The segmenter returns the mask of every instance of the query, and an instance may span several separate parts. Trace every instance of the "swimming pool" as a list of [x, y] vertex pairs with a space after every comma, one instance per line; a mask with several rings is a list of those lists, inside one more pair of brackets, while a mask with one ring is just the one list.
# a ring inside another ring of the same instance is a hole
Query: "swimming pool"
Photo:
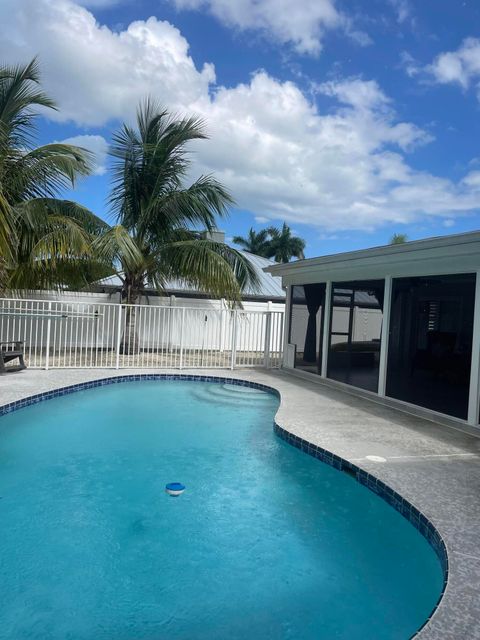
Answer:
[[[406, 640], [420, 627], [435, 606], [443, 586], [443, 572], [434, 550], [412, 525], [384, 501], [351, 478], [301, 452], [274, 435], [271, 424], [279, 402], [275, 396], [253, 388], [203, 382], [162, 380], [122, 383], [85, 390], [25, 408], [0, 418], [0, 578], [2, 582], [0, 639], [143, 640], [216, 638]], [[173, 499], [163, 492], [166, 482], [179, 481], [186, 485], [185, 494]]]

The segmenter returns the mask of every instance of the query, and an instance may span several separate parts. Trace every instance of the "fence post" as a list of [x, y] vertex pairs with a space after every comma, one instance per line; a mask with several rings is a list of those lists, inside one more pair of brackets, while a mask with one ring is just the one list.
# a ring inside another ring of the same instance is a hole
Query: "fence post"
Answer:
[[271, 340], [272, 318], [272, 311], [268, 311], [266, 314], [265, 337], [264, 350], [264, 367], [268, 369], [270, 366], [270, 348]]
[[223, 297], [220, 301], [220, 314], [219, 343], [219, 349], [220, 353], [224, 353], [224, 332], [225, 318], [224, 320], [226, 302]]
[[185, 307], [183, 307], [182, 310], [182, 315], [180, 331], [180, 354], [179, 369], [181, 370], [183, 367], [183, 346], [184, 334], [185, 312]]
[[115, 367], [118, 371], [119, 368], [120, 354], [121, 334], [122, 314], [122, 306], [120, 303], [118, 306], [117, 333], [116, 348], [116, 365]]
[[51, 300], [48, 304], [48, 312], [47, 325], [46, 348], [46, 364], [45, 369], [48, 370], [49, 368], [50, 348], [51, 326], [51, 311], [52, 305]]
[[232, 324], [231, 347], [231, 367], [232, 371], [235, 368], [236, 360], [237, 333], [237, 318], [238, 312], [235, 308], [232, 311]]
[[169, 298], [169, 313], [168, 334], [167, 341], [168, 339], [167, 348], [169, 354], [172, 350], [172, 320], [174, 316], [174, 311], [170, 310], [176, 306], [176, 298], [173, 294]]

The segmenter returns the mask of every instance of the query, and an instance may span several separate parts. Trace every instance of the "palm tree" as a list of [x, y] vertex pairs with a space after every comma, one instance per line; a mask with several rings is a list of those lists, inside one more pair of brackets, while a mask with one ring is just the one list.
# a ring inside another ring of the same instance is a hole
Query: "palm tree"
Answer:
[[264, 229], [257, 232], [251, 227], [247, 237], [235, 236], [232, 238], [234, 243], [241, 246], [245, 250], [253, 254], [265, 257], [268, 257], [269, 247], [270, 249], [269, 233], [268, 229]]
[[287, 263], [294, 257], [300, 259], [304, 259], [304, 255], [305, 241], [299, 237], [292, 236], [290, 227], [284, 222], [281, 230], [275, 227], [271, 227], [267, 230], [271, 237], [267, 257], [273, 257], [276, 262]]
[[34, 147], [36, 111], [38, 107], [56, 109], [55, 103], [39, 88], [40, 79], [38, 63], [35, 59], [26, 65], [12, 66], [0, 66], [0, 259], [5, 287], [46, 287], [62, 284], [84, 282], [86, 272], [91, 270], [91, 233], [98, 234], [105, 225], [101, 220], [76, 203], [58, 199], [59, 194], [65, 187], [74, 187], [77, 177], [88, 175], [92, 169], [93, 159], [89, 151], [75, 146], [57, 143]]
[[[129, 305], [135, 304], [148, 282], [161, 291], [168, 280], [175, 279], [215, 296], [227, 298], [232, 301], [240, 300], [242, 289], [248, 284], [257, 285], [257, 277], [253, 268], [240, 252], [222, 243], [212, 241], [195, 229], [211, 231], [215, 228], [215, 217], [227, 215], [227, 208], [233, 201], [227, 190], [211, 176], [202, 176], [187, 187], [184, 182], [189, 165], [186, 146], [192, 140], [207, 138], [202, 120], [194, 118], [176, 119], [148, 98], [138, 109], [135, 128], [126, 124], [114, 135], [110, 153], [112, 160], [112, 186], [109, 200], [116, 224], [94, 242], [94, 250], [103, 259], [107, 259], [115, 266], [122, 283], [122, 300]], [[134, 325], [134, 307], [127, 306], [126, 323], [122, 344], [122, 353], [129, 353], [138, 348]]]
[[394, 233], [389, 242], [389, 244], [393, 245], [398, 244], [402, 244], [408, 242], [408, 237], [406, 234], [402, 233]]

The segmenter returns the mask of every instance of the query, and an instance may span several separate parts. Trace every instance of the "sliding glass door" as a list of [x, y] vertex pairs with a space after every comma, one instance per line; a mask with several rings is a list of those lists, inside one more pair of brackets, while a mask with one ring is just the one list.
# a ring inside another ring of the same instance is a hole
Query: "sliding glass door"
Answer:
[[374, 392], [378, 391], [378, 382], [384, 291], [384, 280], [333, 283], [328, 365], [327, 377]]
[[290, 330], [289, 343], [295, 345], [296, 349], [295, 362], [295, 368], [318, 374], [321, 370], [323, 324], [325, 300], [325, 283], [313, 283], [315, 284], [297, 285], [293, 286], [291, 292], [290, 319]]
[[467, 419], [471, 361], [475, 288], [476, 274], [459, 274], [440, 276], [393, 279], [386, 392], [388, 396], [463, 419]]

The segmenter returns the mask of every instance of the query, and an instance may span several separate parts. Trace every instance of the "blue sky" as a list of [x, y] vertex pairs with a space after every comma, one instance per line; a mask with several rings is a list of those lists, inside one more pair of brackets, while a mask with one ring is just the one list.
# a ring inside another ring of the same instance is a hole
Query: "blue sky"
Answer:
[[107, 219], [108, 163], [106, 152], [111, 133], [124, 121], [132, 121], [138, 101], [148, 93], [175, 112], [197, 114], [204, 118], [212, 138], [193, 147], [191, 177], [211, 171], [232, 190], [238, 205], [219, 226], [230, 236], [286, 220], [296, 233], [307, 239], [307, 256], [384, 244], [394, 232], [407, 233], [411, 239], [478, 229], [480, 202], [480, 4], [474, 1], [424, 0], [420, 3], [407, 0], [183, 0], [2, 0], [0, 7], [0, 60], [10, 63], [27, 61], [38, 54], [46, 88], [57, 100], [61, 111], [41, 117], [39, 141], [70, 140], [98, 152], [98, 174], [81, 182], [71, 196]]

